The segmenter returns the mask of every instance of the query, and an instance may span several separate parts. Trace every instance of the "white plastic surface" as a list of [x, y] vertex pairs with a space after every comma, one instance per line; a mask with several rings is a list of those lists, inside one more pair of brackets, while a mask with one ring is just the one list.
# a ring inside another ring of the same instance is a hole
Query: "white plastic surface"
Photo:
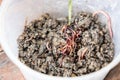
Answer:
[[[115, 56], [113, 61], [107, 66], [96, 72], [95, 72], [85, 75], [78, 77], [69, 78], [67, 77], [55, 77], [47, 75], [37, 72], [33, 70], [21, 63], [18, 59], [18, 50], [17, 39], [19, 35], [23, 32], [25, 21], [27, 18], [28, 22], [35, 19], [36, 19], [42, 14], [46, 12], [48, 12], [55, 17], [62, 17], [67, 16], [68, 2], [68, 0], [3, 0], [2, 7], [1, 5], [0, 20], [0, 39], [2, 46], [4, 49], [9, 58], [19, 67], [23, 74], [26, 79], [27, 80], [103, 80], [106, 75], [109, 71], [111, 69], [120, 62], [120, 23], [119, 25], [120, 13], [119, 9], [120, 7], [120, 0], [73, 0], [73, 11], [74, 13], [79, 12], [82, 10], [87, 11], [87, 10], [93, 12], [97, 10], [103, 10], [107, 12], [111, 16], [112, 22], [113, 33], [114, 35], [113, 40], [115, 44]], [[103, 19], [104, 21], [106, 20], [104, 19]]]

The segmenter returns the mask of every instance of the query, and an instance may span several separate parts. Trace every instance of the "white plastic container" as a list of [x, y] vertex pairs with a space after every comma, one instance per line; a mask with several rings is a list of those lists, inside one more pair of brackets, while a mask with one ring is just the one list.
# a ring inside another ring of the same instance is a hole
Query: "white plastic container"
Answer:
[[[18, 58], [18, 50], [17, 39], [18, 37], [23, 31], [25, 23], [26, 18], [28, 22], [32, 20], [36, 19], [42, 14], [46, 12], [47, 12], [54, 16], [55, 17], [62, 17], [67, 16], [68, 2], [68, 0], [3, 0], [3, 2], [1, 6], [0, 19], [0, 38], [1, 44], [3, 48], [8, 56], [19, 68], [23, 74], [26, 80], [103, 80], [106, 75], [109, 71], [111, 69], [120, 62], [120, 23], [119, 25], [120, 13], [119, 9], [120, 7], [120, 0], [80, 0], [73, 0], [73, 11], [74, 13], [79, 12], [82, 10], [87, 11], [87, 10], [90, 11], [103, 10], [107, 12], [110, 16], [112, 20], [112, 27], [114, 36], [113, 39], [115, 46], [115, 56], [113, 61], [107, 66], [96, 72], [95, 72], [85, 75], [78, 77], [74, 77], [70, 78], [66, 77], [55, 77], [43, 74], [33, 70], [21, 63]], [[105, 19], [104, 20], [105, 22]]]

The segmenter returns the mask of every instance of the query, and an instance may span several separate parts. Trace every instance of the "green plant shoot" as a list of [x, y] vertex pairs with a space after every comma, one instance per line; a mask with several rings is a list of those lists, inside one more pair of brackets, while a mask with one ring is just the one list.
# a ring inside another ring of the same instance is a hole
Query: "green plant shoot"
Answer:
[[72, 0], [69, 0], [68, 9], [68, 23], [70, 26], [71, 22], [72, 12]]

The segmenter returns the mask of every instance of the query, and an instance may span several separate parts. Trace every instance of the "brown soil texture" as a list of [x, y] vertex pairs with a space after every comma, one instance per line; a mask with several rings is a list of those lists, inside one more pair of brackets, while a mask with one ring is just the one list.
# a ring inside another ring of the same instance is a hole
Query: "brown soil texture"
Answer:
[[97, 71], [109, 64], [113, 59], [114, 55], [114, 45], [112, 40], [109, 34], [109, 32], [107, 28], [105, 23], [101, 22], [98, 15], [94, 17], [93, 18], [92, 13], [86, 12], [81, 12], [76, 15], [72, 17], [71, 25], [67, 25], [68, 21], [67, 18], [54, 18], [47, 13], [42, 15], [41, 17], [33, 21], [26, 25], [24, 30], [22, 34], [19, 36], [18, 40], [19, 58], [21, 62], [33, 69], [42, 73], [50, 75], [55, 76], [72, 77], [79, 76], [93, 72]]

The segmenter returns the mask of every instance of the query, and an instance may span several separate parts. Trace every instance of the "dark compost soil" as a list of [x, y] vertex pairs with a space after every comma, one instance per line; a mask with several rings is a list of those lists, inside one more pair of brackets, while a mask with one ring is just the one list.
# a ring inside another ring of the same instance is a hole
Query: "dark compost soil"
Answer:
[[86, 12], [81, 12], [72, 18], [72, 21], [70, 25], [67, 25], [68, 21], [67, 22], [67, 18], [54, 18], [48, 14], [47, 13], [43, 15], [38, 19], [31, 22], [27, 25], [25, 27], [24, 32], [20, 35], [18, 39], [19, 49], [19, 57], [20, 61], [28, 66], [33, 69], [42, 73], [55, 76], [64, 76], [71, 77], [80, 76], [89, 73], [94, 72], [99, 70], [110, 63], [113, 59], [114, 55], [114, 45], [105, 24], [100, 21], [98, 16], [92, 17], [92, 13]]

